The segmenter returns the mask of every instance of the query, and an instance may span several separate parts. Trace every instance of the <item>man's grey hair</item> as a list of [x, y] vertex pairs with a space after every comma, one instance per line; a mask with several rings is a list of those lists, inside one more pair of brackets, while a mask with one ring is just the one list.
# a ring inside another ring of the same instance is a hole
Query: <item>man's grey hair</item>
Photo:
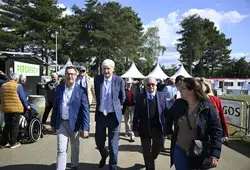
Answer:
[[105, 65], [106, 66], [110, 67], [114, 69], [115, 68], [115, 64], [113, 60], [109, 59], [105, 59], [102, 63], [102, 69]]
[[24, 74], [20, 74], [19, 79], [21, 81], [22, 81], [26, 80], [26, 76]]
[[153, 80], [157, 85], [157, 82], [155, 78], [151, 77], [148, 77], [144, 80], [145, 84], [148, 84], [150, 80], [151, 82]]
[[57, 73], [53, 73], [52, 72], [51, 77], [58, 77], [58, 74]]
[[19, 78], [20, 74], [18, 73], [11, 73], [9, 77], [11, 81], [12, 80], [16, 80], [14, 81], [19, 80]]

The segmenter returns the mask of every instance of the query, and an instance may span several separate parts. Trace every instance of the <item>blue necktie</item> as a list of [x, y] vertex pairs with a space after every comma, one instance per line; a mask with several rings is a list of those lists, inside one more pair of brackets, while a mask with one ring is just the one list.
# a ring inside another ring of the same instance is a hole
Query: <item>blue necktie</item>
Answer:
[[153, 97], [155, 97], [151, 94], [149, 94], [149, 99], [152, 100], [153, 100]]

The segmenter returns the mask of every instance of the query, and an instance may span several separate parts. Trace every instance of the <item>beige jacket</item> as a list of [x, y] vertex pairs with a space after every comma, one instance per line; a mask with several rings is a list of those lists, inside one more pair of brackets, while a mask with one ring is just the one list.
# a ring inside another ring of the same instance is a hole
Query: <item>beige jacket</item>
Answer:
[[91, 105], [93, 101], [93, 99], [95, 96], [94, 83], [94, 79], [87, 75], [86, 76], [87, 80], [87, 84], [88, 90], [87, 88], [88, 97], [89, 105]]

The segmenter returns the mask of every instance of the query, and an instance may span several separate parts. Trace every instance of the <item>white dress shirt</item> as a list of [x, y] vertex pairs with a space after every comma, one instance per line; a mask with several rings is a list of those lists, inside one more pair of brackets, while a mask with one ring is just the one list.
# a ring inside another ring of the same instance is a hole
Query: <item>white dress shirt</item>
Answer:
[[61, 118], [64, 120], [69, 120], [69, 107], [70, 101], [72, 94], [75, 84], [73, 86], [69, 88], [65, 85], [65, 89], [63, 93], [62, 106], [62, 113]]

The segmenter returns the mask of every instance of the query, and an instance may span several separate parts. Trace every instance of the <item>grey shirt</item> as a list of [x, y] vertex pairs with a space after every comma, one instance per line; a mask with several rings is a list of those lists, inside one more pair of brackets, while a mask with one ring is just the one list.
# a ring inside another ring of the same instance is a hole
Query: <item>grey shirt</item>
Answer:
[[197, 126], [196, 122], [197, 116], [197, 109], [194, 109], [196, 110], [192, 113], [190, 113], [188, 114], [189, 120], [192, 128], [192, 132], [189, 125], [188, 124], [187, 118], [186, 115], [185, 115], [180, 118], [179, 119], [177, 124], [178, 124], [179, 129], [178, 131], [176, 144], [181, 148], [185, 150], [187, 150], [189, 146], [190, 146], [192, 141], [197, 135]]

